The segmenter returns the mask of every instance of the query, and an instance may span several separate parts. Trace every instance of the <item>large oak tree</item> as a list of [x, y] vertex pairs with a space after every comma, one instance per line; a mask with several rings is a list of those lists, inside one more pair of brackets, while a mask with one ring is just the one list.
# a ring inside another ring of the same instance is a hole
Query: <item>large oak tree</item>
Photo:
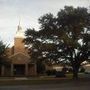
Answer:
[[62, 63], [70, 65], [73, 69], [73, 78], [78, 78], [78, 73], [81, 63], [87, 60], [88, 60], [89, 53], [88, 52], [88, 42], [87, 37], [89, 36], [87, 32], [88, 29], [89, 31], [90, 21], [90, 13], [88, 13], [87, 9], [82, 7], [79, 7], [75, 8], [71, 6], [65, 6], [63, 10], [62, 8], [57, 14], [57, 16], [55, 16], [52, 14], [51, 13], [47, 14], [44, 15], [39, 18], [39, 22], [41, 26], [39, 31], [37, 31], [34, 29], [27, 29], [27, 31], [25, 33], [26, 36], [25, 43], [28, 47], [29, 53], [33, 61], [42, 61], [54, 63]]

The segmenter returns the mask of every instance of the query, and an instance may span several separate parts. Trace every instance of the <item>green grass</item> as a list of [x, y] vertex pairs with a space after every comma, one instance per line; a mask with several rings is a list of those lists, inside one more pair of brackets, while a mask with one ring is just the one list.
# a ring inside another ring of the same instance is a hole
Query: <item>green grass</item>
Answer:
[[9, 77], [8, 79], [8, 77], [4, 79], [4, 77], [0, 77], [0, 85], [35, 85], [44, 84], [48, 84], [55, 83], [55, 84], [63, 82], [66, 82], [71, 79], [64, 78], [60, 78], [48, 77], [31, 77], [25, 80], [17, 79], [19, 78], [15, 79], [13, 78], [15, 77], [11, 78]]
[[[26, 78], [24, 77], [4, 77], [0, 77], [0, 86], [3, 85], [33, 85], [46, 84], [51, 84], [51, 83], [55, 84], [60, 83], [64, 83], [73, 81], [72, 78], [73, 74], [66, 74], [66, 78], [56, 78], [53, 76], [48, 76], [34, 77], [29, 77], [25, 79], [24, 80], [23, 78]], [[79, 73], [79, 77], [83, 76], [82, 75], [82, 73]], [[19, 79], [21, 78], [22, 78], [22, 79]], [[84, 80], [83, 78], [82, 80]], [[89, 78], [89, 80], [90, 80], [90, 79]]]

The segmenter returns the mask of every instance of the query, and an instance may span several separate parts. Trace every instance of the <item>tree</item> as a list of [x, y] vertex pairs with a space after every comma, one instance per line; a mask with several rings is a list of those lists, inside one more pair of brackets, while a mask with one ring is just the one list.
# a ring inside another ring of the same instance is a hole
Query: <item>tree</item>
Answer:
[[0, 65], [6, 64], [7, 53], [6, 50], [7, 52], [7, 47], [1, 40], [0, 42]]
[[42, 52], [40, 47], [41, 45], [41, 43], [38, 39], [39, 35], [38, 37], [38, 31], [35, 31], [35, 29], [27, 29], [26, 33], [25, 33], [27, 37], [26, 38], [24, 41], [28, 48], [28, 52], [31, 58], [32, 62], [35, 62], [37, 65], [36, 64], [37, 68], [37, 73], [39, 74], [43, 74], [45, 70], [45, 68], [42, 57]]
[[77, 79], [78, 77], [78, 71], [80, 66], [83, 61], [88, 60], [88, 49], [86, 37], [86, 32], [88, 29], [89, 24], [90, 26], [89, 16], [90, 14], [88, 13], [86, 8], [80, 7], [74, 8], [71, 6], [65, 6], [65, 8], [60, 10], [57, 15], [58, 16], [53, 16], [53, 14], [49, 13], [44, 15], [39, 18], [39, 22], [41, 25], [40, 30], [38, 31], [33, 30], [35, 29], [28, 29], [25, 34], [26, 34], [25, 44], [27, 44], [29, 49], [29, 51], [31, 51], [30, 55], [35, 59], [33, 60], [45, 60], [46, 62], [57, 63], [61, 63], [70, 65], [73, 69], [73, 78]]
[[85, 29], [86, 31], [89, 23], [89, 13], [88, 13], [86, 8], [79, 8], [81, 7], [76, 8], [76, 9], [72, 7], [68, 7], [66, 6], [64, 10], [62, 10], [59, 12], [58, 13], [57, 26], [63, 30], [65, 34], [60, 38], [63, 38], [64, 43], [65, 47], [63, 50], [66, 57], [65, 59], [68, 59], [73, 69], [73, 78], [78, 78], [78, 71], [82, 62], [88, 59], [88, 52], [87, 43], [85, 39], [86, 36], [85, 31]]

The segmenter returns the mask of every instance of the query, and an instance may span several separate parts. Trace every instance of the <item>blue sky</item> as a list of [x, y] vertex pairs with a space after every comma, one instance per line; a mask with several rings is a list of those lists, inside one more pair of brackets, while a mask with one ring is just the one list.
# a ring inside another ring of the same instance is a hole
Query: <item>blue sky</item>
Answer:
[[36, 28], [37, 30], [39, 29], [38, 18], [44, 14], [51, 12], [51, 14], [52, 12], [55, 16], [57, 12], [66, 5], [70, 5], [69, 6], [71, 5], [75, 7], [80, 6], [88, 7], [89, 6], [89, 2], [87, 1], [90, 1], [90, 0], [0, 0], [0, 40], [1, 38], [4, 42], [10, 44], [8, 43], [12, 43], [17, 29], [17, 26], [19, 22], [19, 20], [21, 21], [21, 25], [24, 30], [26, 30], [28, 28]]

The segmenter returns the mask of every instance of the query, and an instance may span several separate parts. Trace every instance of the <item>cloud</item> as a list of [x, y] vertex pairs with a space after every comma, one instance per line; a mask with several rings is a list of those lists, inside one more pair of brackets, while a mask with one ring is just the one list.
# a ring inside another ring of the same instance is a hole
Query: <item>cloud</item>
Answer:
[[38, 18], [44, 14], [45, 14], [49, 12], [53, 13], [55, 16], [56, 14], [59, 10], [59, 9], [64, 7], [66, 5], [71, 5], [76, 7], [79, 6], [83, 6], [87, 7], [88, 5], [88, 4], [87, 0], [0, 0], [0, 35], [5, 42], [7, 42], [13, 40], [14, 34], [15, 34], [19, 19], [20, 17], [21, 19], [22, 28], [23, 26], [25, 30], [28, 28], [34, 28], [38, 29], [39, 28], [38, 19]]

